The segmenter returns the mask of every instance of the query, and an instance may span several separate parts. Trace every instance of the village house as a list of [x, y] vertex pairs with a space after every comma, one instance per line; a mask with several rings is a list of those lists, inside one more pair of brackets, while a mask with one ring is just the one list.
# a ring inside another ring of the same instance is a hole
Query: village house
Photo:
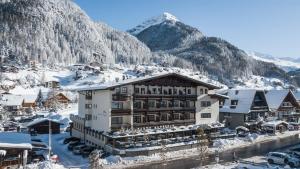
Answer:
[[37, 106], [37, 102], [38, 96], [37, 94], [33, 94], [29, 95], [23, 95], [24, 99], [22, 105], [24, 108], [35, 108]]
[[268, 90], [270, 91], [266, 91], [266, 97], [271, 113], [272, 116], [277, 118], [279, 120], [283, 120], [289, 122], [299, 122], [300, 113], [297, 113], [296, 110], [300, 108], [300, 106], [296, 98], [291, 90]]
[[19, 95], [8, 94], [4, 94], [1, 96], [0, 105], [2, 105], [3, 109], [13, 114], [10, 115], [19, 115], [21, 110], [22, 110], [23, 106], [22, 105], [24, 99], [23, 96]]
[[[145, 137], [150, 140], [157, 140], [163, 138], [172, 138], [176, 140], [177, 137], [189, 137], [185, 139], [192, 139], [192, 135], [195, 134], [197, 128], [202, 127], [208, 130], [223, 127], [219, 122], [219, 99], [222, 95], [217, 95], [214, 90], [220, 87], [176, 73], [166, 73], [157, 75], [124, 80], [111, 85], [83, 89], [79, 91], [79, 111], [78, 115], [71, 115], [72, 125], [72, 136], [78, 137], [82, 139], [88, 144], [99, 146], [124, 147], [130, 147], [130, 140], [144, 140]], [[130, 132], [130, 134], [124, 134], [124, 130]], [[138, 146], [142, 146], [141, 142]]]
[[265, 95], [264, 90], [250, 89], [229, 89], [227, 92], [227, 97], [228, 95], [229, 99], [225, 100], [224, 104], [220, 110], [220, 120], [221, 122], [225, 122], [226, 126], [230, 128], [234, 128], [240, 126], [250, 126], [255, 125], [260, 122], [268, 116], [269, 110], [269, 109]]
[[68, 105], [71, 101], [63, 92], [59, 92], [55, 93], [49, 92], [47, 96], [45, 97], [44, 98], [44, 102], [43, 100], [44, 107], [49, 108], [55, 104], [60, 105], [64, 107], [67, 107]]
[[43, 119], [37, 119], [27, 124], [28, 131], [32, 134], [49, 134], [49, 125], [51, 121], [51, 133], [54, 134], [59, 134], [60, 132], [60, 127], [61, 123], [58, 121], [45, 118], [41, 118]]
[[31, 140], [31, 138], [29, 134], [20, 133], [14, 132], [0, 132], [0, 168], [21, 168], [25, 167], [27, 163], [27, 159], [28, 151], [32, 149]]

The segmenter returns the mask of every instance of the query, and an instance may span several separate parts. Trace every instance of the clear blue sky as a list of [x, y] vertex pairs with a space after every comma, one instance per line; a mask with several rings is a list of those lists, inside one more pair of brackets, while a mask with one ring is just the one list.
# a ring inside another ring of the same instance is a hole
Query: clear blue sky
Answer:
[[279, 57], [285, 57], [300, 58], [300, 0], [73, 0], [94, 20], [104, 22], [115, 28], [125, 31], [137, 25], [147, 19], [151, 17], [159, 15], [164, 12], [168, 12], [174, 15], [183, 22], [199, 29], [206, 35], [220, 37], [245, 50], [251, 50], [273, 55]]

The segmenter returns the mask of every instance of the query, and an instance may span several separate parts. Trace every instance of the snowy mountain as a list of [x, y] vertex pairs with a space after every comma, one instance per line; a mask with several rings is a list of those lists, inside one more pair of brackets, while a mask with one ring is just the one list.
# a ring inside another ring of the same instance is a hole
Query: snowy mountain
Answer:
[[148, 47], [134, 37], [127, 33], [116, 30], [103, 23], [94, 23], [73, 1], [67, 0], [11, 0], [7, 1], [1, 0], [0, 11], [0, 46], [1, 54], [6, 56], [6, 61], [15, 61], [19, 64], [28, 63], [31, 59], [40, 62], [38, 63], [67, 65], [75, 63], [103, 62], [108, 63], [114, 63], [120, 61], [127, 61], [133, 63], [138, 63], [149, 62], [152, 56], [151, 52]]
[[245, 52], [250, 56], [257, 60], [263, 61], [266, 62], [273, 63], [288, 72], [291, 71], [293, 71], [297, 69], [300, 69], [300, 59], [288, 58], [280, 58], [274, 57], [270, 55], [264, 54], [258, 52], [250, 51]]
[[128, 32], [134, 35], [136, 35], [143, 31], [144, 30], [154, 25], [156, 25], [164, 22], [167, 21], [174, 23], [175, 23], [179, 21], [176, 17], [171, 14], [167, 12], [165, 12], [161, 15], [156, 17], [150, 18], [152, 19], [147, 20], [141, 24], [132, 29], [128, 30]]
[[[286, 79], [290, 81], [293, 81], [286, 76], [286, 72], [272, 63], [256, 60], [248, 56], [247, 53], [224, 40], [220, 38], [212, 37], [208, 37], [202, 34], [202, 32], [197, 29], [182, 22], [177, 19], [150, 19], [135, 28], [127, 31], [131, 33], [144, 43], [156, 54], [167, 54], [184, 60], [192, 64], [192, 66], [201, 71], [213, 76], [217, 77], [217, 79], [227, 84], [232, 80], [238, 77], [249, 77], [253, 75], [269, 77], [273, 77], [281, 79]], [[169, 14], [173, 18], [177, 18], [170, 14]], [[158, 18], [165, 18], [160, 16]]]

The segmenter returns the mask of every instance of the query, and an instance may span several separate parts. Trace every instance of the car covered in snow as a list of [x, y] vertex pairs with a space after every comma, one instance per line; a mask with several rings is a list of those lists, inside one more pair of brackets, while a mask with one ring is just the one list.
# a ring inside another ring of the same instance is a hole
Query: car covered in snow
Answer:
[[84, 145], [84, 143], [82, 143], [79, 141], [71, 141], [68, 146], [68, 150], [73, 150], [74, 147], [80, 145]]
[[280, 152], [272, 152], [268, 153], [266, 158], [267, 158], [268, 163], [273, 164], [278, 164], [283, 165], [287, 164], [291, 167], [299, 167], [300, 165], [300, 160], [297, 158], [289, 154]]
[[89, 146], [86, 147], [80, 150], [82, 151], [80, 152], [83, 157], [88, 157], [93, 150], [95, 150], [95, 147]]
[[80, 138], [72, 137], [67, 137], [69, 138], [65, 138], [63, 142], [63, 144], [67, 144], [71, 142], [72, 141], [80, 141]]
[[77, 155], [81, 154], [81, 150], [87, 147], [87, 146], [83, 144], [80, 144], [76, 146], [73, 148], [73, 153]]

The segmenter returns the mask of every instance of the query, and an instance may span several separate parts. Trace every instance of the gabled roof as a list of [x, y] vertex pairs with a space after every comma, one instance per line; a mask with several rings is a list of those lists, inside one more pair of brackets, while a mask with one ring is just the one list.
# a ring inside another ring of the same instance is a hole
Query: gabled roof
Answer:
[[[273, 109], [277, 109], [279, 108], [281, 104], [287, 96], [289, 94], [290, 90], [286, 90], [288, 89], [284, 90], [271, 90], [267, 91], [265, 95], [266, 95], [267, 102], [269, 106], [269, 108]], [[292, 92], [291, 94], [293, 95]]]
[[171, 76], [176, 76], [183, 79], [184, 80], [188, 80], [199, 85], [200, 86], [204, 86], [210, 89], [218, 89], [221, 87], [205, 82], [201, 81], [200, 79], [196, 79], [192, 77], [184, 75], [177, 73], [171, 72], [173, 73], [162, 73], [154, 75], [141, 77], [132, 79], [128, 79], [118, 82], [111, 84], [102, 84], [102, 85], [85, 88], [80, 89], [79, 91], [94, 90], [105, 90], [117, 87], [124, 85], [134, 84], [146, 81], [151, 80], [158, 78], [166, 77]]
[[50, 119], [48, 118], [39, 118], [41, 119], [37, 119], [27, 124], [27, 127], [30, 127], [35, 125], [46, 121], [50, 121], [56, 123], [61, 124], [59, 121]]
[[23, 96], [19, 95], [7, 94], [3, 94], [0, 101], [0, 104], [4, 106], [18, 106], [22, 105], [24, 99]]
[[27, 134], [16, 132], [0, 132], [0, 149], [10, 149], [8, 148], [15, 149], [32, 149], [31, 140], [31, 138], [29, 134]]
[[[226, 99], [222, 108], [220, 108], [220, 112], [241, 113], [249, 113], [251, 109], [252, 104], [256, 93], [258, 91], [264, 92], [263, 90], [253, 89], [229, 89], [228, 92], [227, 97], [228, 95], [229, 99]], [[231, 108], [231, 100], [238, 100], [238, 104], [234, 107], [236, 108]]]

